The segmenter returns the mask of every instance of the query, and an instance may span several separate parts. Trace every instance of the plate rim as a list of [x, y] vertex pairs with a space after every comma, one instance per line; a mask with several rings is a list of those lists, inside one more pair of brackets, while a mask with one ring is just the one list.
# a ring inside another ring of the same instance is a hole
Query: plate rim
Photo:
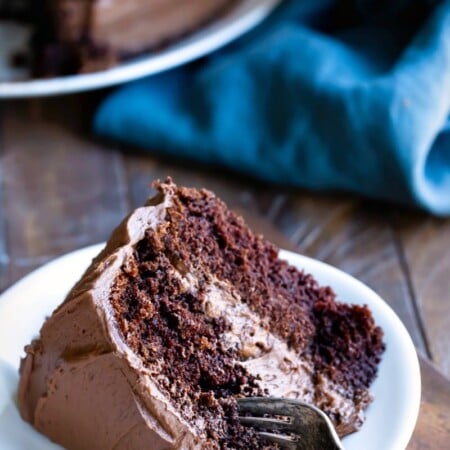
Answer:
[[68, 76], [24, 81], [6, 81], [0, 82], [0, 99], [43, 97], [81, 92], [109, 87], [165, 71], [177, 67], [206, 55], [226, 45], [252, 29], [268, 16], [272, 11], [282, 0], [240, 0], [229, 12], [192, 33], [161, 51], [150, 55], [148, 57], [142, 56], [132, 61], [123, 63], [112, 68], [87, 74], [72, 75]]
[[[324, 269], [330, 274], [356, 286], [377, 301], [377, 306], [381, 311], [382, 315], [388, 318], [391, 323], [395, 324], [396, 333], [400, 333], [402, 341], [406, 346], [411, 374], [409, 384], [414, 387], [408, 404], [407, 413], [401, 431], [395, 436], [395, 440], [389, 443], [389, 449], [405, 449], [415, 428], [420, 408], [421, 394], [421, 376], [417, 353], [412, 340], [406, 328], [400, 319], [390, 306], [373, 290], [358, 279], [336, 267], [316, 259], [280, 248], [279, 256], [300, 269], [304, 265], [307, 272], [312, 274], [316, 277], [319, 270]], [[62, 255], [50, 261], [26, 275], [0, 294], [0, 318], [3, 312], [18, 302], [17, 295], [28, 284], [40, 276], [42, 272], [51, 270], [65, 261], [80, 258], [86, 260], [86, 268], [90, 260], [86, 257], [93, 258], [105, 246], [105, 242], [87, 246]], [[0, 347], [0, 359], [2, 359], [2, 352]]]

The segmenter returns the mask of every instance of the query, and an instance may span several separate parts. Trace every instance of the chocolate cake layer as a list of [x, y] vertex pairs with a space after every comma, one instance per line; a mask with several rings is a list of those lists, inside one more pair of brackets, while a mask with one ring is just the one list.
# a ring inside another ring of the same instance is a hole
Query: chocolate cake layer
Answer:
[[267, 395], [297, 398], [316, 404], [329, 415], [341, 436], [358, 429], [363, 421], [363, 411], [372, 399], [368, 390], [384, 348], [381, 329], [376, 326], [367, 307], [338, 303], [331, 288], [319, 286], [313, 278], [279, 259], [277, 249], [261, 237], [251, 233], [244, 223], [210, 192], [177, 187], [170, 180], [157, 186], [159, 194], [144, 207], [133, 212], [113, 234], [107, 245], [63, 303], [45, 323], [39, 338], [30, 345], [22, 365], [19, 401], [22, 416], [50, 438], [70, 449], [142, 448], [150, 441], [156, 449], [214, 448], [221, 449], [251, 449], [270, 448], [249, 429], [241, 427], [237, 420], [236, 398], [241, 396]]
[[112, 67], [119, 62], [144, 53], [157, 50], [194, 31], [227, 11], [237, 0], [190, 0], [189, 2], [177, 0], [88, 0], [0, 0], [0, 19], [11, 19], [29, 23], [33, 30], [33, 37], [30, 44], [31, 50], [31, 68], [34, 76], [45, 77], [91, 72]]
[[148, 51], [155, 50], [196, 29], [225, 11], [235, 0], [190, 0], [189, 2], [177, 0], [126, 0], [39, 0], [39, 7], [33, 6], [36, 19], [36, 33], [34, 42], [35, 56], [35, 70], [38, 76], [51, 76], [65, 74], [90, 72], [110, 67], [121, 61]]

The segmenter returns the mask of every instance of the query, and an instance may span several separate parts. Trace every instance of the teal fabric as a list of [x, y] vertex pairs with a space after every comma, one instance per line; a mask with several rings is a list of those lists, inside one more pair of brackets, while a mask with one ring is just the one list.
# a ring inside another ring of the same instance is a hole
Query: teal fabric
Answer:
[[350, 191], [361, 195], [419, 206], [439, 215], [450, 215], [450, 1], [324, 1], [294, 0], [284, 2], [273, 15], [258, 28], [224, 50], [190, 66], [128, 84], [112, 93], [101, 105], [95, 117], [94, 129], [98, 135], [178, 158], [188, 158], [205, 164], [218, 165], [270, 182], [313, 189], [333, 189]]

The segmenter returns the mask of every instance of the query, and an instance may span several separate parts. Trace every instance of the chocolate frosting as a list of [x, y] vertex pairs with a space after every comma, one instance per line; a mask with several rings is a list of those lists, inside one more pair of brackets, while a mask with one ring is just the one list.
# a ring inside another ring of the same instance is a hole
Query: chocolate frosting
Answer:
[[174, 37], [180, 36], [202, 24], [225, 9], [233, 0], [191, 0], [187, 2], [181, 2], [177, 0], [154, 0], [144, 2], [140, 0], [47, 0], [48, 9], [51, 15], [56, 38], [59, 42], [72, 43], [78, 43], [87, 38], [93, 41], [96, 46], [105, 46], [121, 53], [132, 54], [161, 44]]
[[40, 338], [26, 348], [26, 356], [22, 362], [18, 398], [21, 416], [54, 441], [70, 449], [99, 449], [145, 448], [151, 441], [153, 450], [161, 450], [198, 448], [200, 440], [189, 425], [181, 419], [168, 401], [161, 393], [138, 358], [127, 347], [114, 326], [113, 315], [108, 302], [108, 291], [115, 274], [120, 268], [132, 245], [142, 238], [145, 229], [155, 226], [162, 218], [168, 201], [163, 199], [159, 205], [140, 208], [131, 215], [117, 228], [105, 249], [93, 262], [80, 281], [72, 290], [64, 302], [45, 323], [41, 329]]
[[191, 0], [187, 1], [171, 0], [154, 0], [150, 1], [134, 0], [121, 1], [113, 0], [97, 0], [92, 4], [90, 23], [90, 36], [97, 43], [103, 44], [121, 53], [134, 53], [164, 44], [175, 37], [179, 37], [201, 25], [223, 11], [226, 6], [231, 4], [234, 0]]

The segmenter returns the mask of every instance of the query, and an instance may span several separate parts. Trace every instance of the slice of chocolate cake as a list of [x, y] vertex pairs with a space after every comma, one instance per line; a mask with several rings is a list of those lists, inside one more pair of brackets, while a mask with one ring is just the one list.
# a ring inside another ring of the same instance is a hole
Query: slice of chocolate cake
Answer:
[[328, 414], [341, 437], [356, 430], [362, 425], [365, 409], [372, 399], [369, 390], [384, 348], [381, 329], [376, 326], [367, 307], [338, 303], [330, 287], [320, 287], [313, 278], [279, 259], [277, 248], [254, 233], [211, 192], [177, 187], [169, 180], [155, 185], [160, 192], [143, 207], [136, 210], [115, 230], [106, 246], [62, 304], [43, 325], [39, 337], [28, 346], [21, 367], [19, 403], [22, 416], [44, 434], [69, 449], [255, 449], [272, 448], [259, 440], [251, 428], [243, 428], [237, 420], [236, 397], [262, 395], [296, 398], [315, 404]]
[[113, 66], [119, 62], [143, 53], [157, 49], [195, 30], [226, 11], [237, 0], [125, 0], [0, 0], [0, 18], [10, 18], [28, 21], [34, 30], [31, 44], [32, 52], [32, 69], [35, 76], [46, 77], [91, 72]]

